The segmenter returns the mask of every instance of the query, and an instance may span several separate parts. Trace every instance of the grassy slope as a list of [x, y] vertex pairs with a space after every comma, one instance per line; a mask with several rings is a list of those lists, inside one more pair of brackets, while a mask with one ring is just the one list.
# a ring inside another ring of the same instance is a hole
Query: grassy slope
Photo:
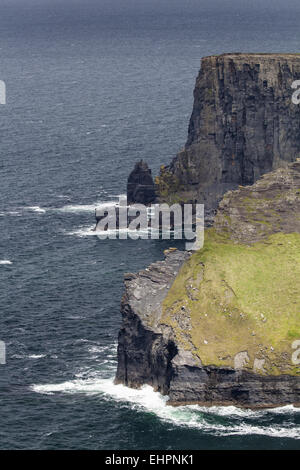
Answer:
[[201, 360], [204, 365], [234, 366], [234, 355], [240, 352], [247, 351], [250, 360], [245, 367], [253, 370], [254, 359], [265, 360], [261, 373], [276, 374], [300, 374], [300, 367], [292, 364], [292, 342], [300, 337], [300, 234], [274, 234], [266, 241], [249, 246], [234, 243], [226, 238], [221, 238], [215, 234], [214, 229], [206, 231], [206, 241], [203, 249], [193, 255], [182, 268], [164, 302], [162, 322], [171, 325], [175, 330], [178, 342], [186, 349], [193, 351]]

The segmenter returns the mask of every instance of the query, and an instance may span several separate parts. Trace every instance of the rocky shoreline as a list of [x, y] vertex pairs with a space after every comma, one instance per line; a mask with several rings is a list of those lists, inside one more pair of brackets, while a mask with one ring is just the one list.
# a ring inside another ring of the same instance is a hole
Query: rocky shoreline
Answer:
[[171, 251], [165, 252], [165, 260], [154, 263], [144, 270], [136, 274], [129, 273], [124, 275], [125, 291], [121, 303], [122, 323], [118, 340], [118, 365], [115, 383], [122, 383], [130, 387], [137, 388], [145, 384], [153, 386], [157, 390], [164, 394], [168, 394], [172, 374], [171, 367], [171, 361], [178, 354], [172, 329], [160, 324], [162, 309], [162, 303], [176, 276], [185, 260], [191, 255], [187, 252]]

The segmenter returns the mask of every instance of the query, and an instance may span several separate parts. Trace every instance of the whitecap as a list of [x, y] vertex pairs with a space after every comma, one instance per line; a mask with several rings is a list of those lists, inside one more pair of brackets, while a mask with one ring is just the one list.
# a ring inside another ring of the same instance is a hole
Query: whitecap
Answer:
[[101, 201], [100, 202], [96, 202], [91, 204], [73, 204], [66, 205], [60, 208], [54, 209], [52, 210], [55, 210], [59, 212], [70, 213], [80, 213], [91, 212], [95, 212], [95, 209], [104, 208], [114, 207], [119, 203], [116, 201], [109, 201], [105, 202]]
[[11, 216], [15, 216], [19, 217], [23, 215], [22, 214], [20, 211], [10, 211], [6, 213]]
[[31, 354], [33, 355], [29, 355], [28, 358], [31, 359], [38, 359], [46, 357], [46, 355], [44, 354]]
[[106, 399], [124, 403], [132, 409], [141, 412], [149, 412], [154, 414], [163, 421], [173, 425], [178, 426], [198, 429], [204, 432], [219, 436], [238, 435], [262, 435], [271, 437], [300, 439], [299, 429], [290, 423], [286, 424], [265, 426], [253, 425], [246, 422], [242, 423], [240, 419], [235, 423], [231, 421], [228, 425], [224, 424], [213, 423], [211, 418], [206, 420], [207, 412], [216, 416], [228, 416], [229, 419], [235, 415], [242, 417], [244, 415], [255, 418], [257, 415], [255, 411], [247, 410], [243, 410], [233, 407], [215, 407], [209, 408], [192, 405], [180, 406], [176, 407], [168, 406], [168, 397], [154, 391], [152, 387], [146, 385], [139, 389], [131, 389], [120, 384], [115, 386], [113, 379], [101, 379], [93, 376], [86, 379], [78, 379], [58, 384], [53, 384], [33, 385], [32, 388], [35, 392], [43, 394], [63, 393], [68, 394], [80, 394], [95, 395], [100, 394]]
[[92, 224], [94, 225], [81, 227], [73, 231], [65, 232], [63, 232], [67, 235], [71, 235], [81, 237], [91, 236], [95, 236], [96, 232], [95, 231], [95, 224]]
[[106, 346], [101, 346], [93, 345], [88, 348], [88, 352], [93, 353], [101, 353], [107, 350], [108, 349], [110, 348]]
[[29, 206], [24, 209], [38, 213], [46, 213], [46, 210], [42, 208], [39, 206]]
[[[134, 237], [138, 238], [136, 230], [132, 230], [127, 228], [123, 229], [103, 230], [95, 229], [95, 224], [92, 225], [79, 227], [73, 231], [65, 232], [65, 234], [70, 235], [76, 236], [80, 237], [95, 236], [102, 240], [111, 239], [118, 239], [120, 234], [127, 234], [127, 239], [131, 238], [135, 239]], [[151, 232], [151, 228], [147, 228], [146, 230], [140, 230], [139, 233], [141, 235], [145, 235], [145, 239], [150, 238]], [[132, 233], [132, 237], [130, 236]]]

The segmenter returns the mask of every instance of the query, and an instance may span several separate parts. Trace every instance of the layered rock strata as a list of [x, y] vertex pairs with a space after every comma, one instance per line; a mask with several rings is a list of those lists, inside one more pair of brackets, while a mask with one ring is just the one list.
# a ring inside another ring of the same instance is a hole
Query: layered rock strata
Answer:
[[214, 228], [207, 230], [204, 248], [195, 254], [173, 250], [166, 252], [166, 260], [155, 263], [141, 273], [125, 275], [125, 291], [122, 301], [122, 326], [119, 336], [117, 382], [136, 388], [148, 384], [169, 397], [169, 404], [198, 403], [208, 405], [219, 404], [252, 407], [267, 407], [289, 404], [300, 405], [300, 354], [300, 311], [300, 229], [299, 222], [300, 184], [300, 160], [267, 175], [252, 186], [238, 189], [225, 195], [216, 218]]

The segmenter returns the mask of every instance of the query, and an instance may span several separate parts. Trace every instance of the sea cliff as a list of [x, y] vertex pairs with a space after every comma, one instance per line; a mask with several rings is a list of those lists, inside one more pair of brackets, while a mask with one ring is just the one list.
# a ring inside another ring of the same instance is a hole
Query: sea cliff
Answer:
[[[235, 53], [205, 57], [201, 60], [201, 68], [195, 84], [193, 109], [189, 124], [187, 140], [185, 146], [169, 164], [162, 165], [160, 173], [155, 179], [156, 199], [161, 202], [177, 203], [195, 202], [204, 203], [208, 220], [212, 217], [222, 196], [229, 190], [235, 189], [240, 185], [251, 185], [265, 173], [284, 166], [293, 161], [300, 155], [300, 106], [293, 103], [292, 97], [294, 90], [291, 85], [300, 78], [300, 54], [247, 54]], [[149, 199], [149, 191], [153, 196], [153, 189], [149, 189], [152, 183], [148, 176], [145, 192], [145, 204]], [[138, 196], [136, 202], [143, 202], [143, 187], [140, 183], [136, 191]], [[130, 201], [134, 192], [131, 184], [128, 197]]]
[[300, 367], [293, 362], [293, 342], [300, 339], [300, 227], [299, 223], [300, 195], [300, 160], [282, 169], [269, 173], [253, 185], [227, 193], [220, 205], [213, 228], [207, 230], [203, 249], [193, 254], [171, 250], [166, 252], [166, 260], [155, 263], [141, 273], [125, 275], [125, 291], [122, 301], [122, 326], [119, 336], [117, 382], [133, 387], [148, 384], [169, 397], [169, 404], [199, 403], [208, 405], [219, 404], [252, 407], [267, 407], [288, 404], [300, 405]]
[[300, 79], [300, 54], [224, 54], [203, 58], [194, 93], [194, 105], [185, 147], [168, 166], [162, 166], [159, 176], [153, 182], [151, 172], [144, 161], [137, 164], [127, 183], [132, 202], [205, 203], [206, 227], [204, 248], [193, 254], [169, 249], [164, 260], [153, 264], [139, 273], [125, 275], [125, 291], [121, 306], [123, 320], [119, 336], [117, 382], [136, 388], [146, 383], [169, 397], [169, 404], [199, 403], [208, 405], [219, 404], [252, 407], [267, 407], [289, 404], [300, 405], [300, 368], [296, 348], [300, 343], [300, 122], [300, 107], [293, 103], [293, 82]]

